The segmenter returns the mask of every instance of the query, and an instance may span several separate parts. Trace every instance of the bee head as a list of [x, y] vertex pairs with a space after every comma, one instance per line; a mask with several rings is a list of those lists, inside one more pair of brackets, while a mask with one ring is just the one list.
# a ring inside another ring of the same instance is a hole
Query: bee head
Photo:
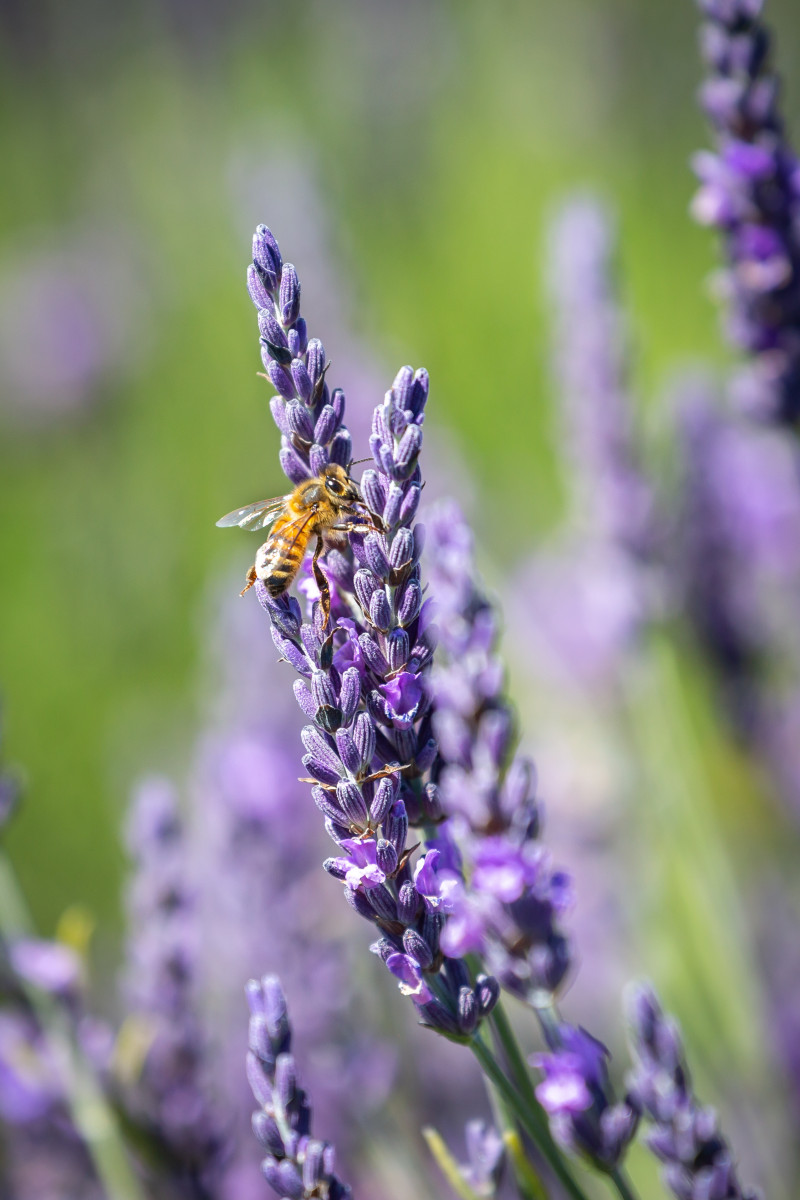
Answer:
[[352, 479], [344, 468], [338, 464], [330, 463], [325, 468], [323, 474], [324, 486], [328, 495], [335, 503], [344, 507], [349, 507], [360, 500], [360, 491], [356, 482]]

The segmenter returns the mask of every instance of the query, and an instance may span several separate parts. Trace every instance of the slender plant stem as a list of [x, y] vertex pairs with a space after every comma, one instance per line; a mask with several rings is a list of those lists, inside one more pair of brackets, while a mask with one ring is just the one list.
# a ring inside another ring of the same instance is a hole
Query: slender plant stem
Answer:
[[[51, 997], [21, 981], [26, 996], [39, 1021], [43, 1033], [63, 1071], [67, 1103], [74, 1124], [86, 1145], [109, 1200], [148, 1200], [131, 1167], [116, 1116], [106, 1099], [92, 1069], [77, 1044], [68, 1019]], [[33, 934], [33, 923], [10, 863], [0, 851], [0, 931], [6, 940]]]
[[474, 1037], [470, 1044], [483, 1070], [513, 1111], [522, 1128], [528, 1133], [569, 1195], [574, 1200], [589, 1200], [575, 1179], [552, 1140], [547, 1125], [543, 1123], [543, 1114], [525, 1103], [524, 1099], [508, 1080], [489, 1049], [479, 1037]]
[[614, 1185], [622, 1200], [639, 1200], [636, 1193], [622, 1168], [618, 1167], [609, 1174], [609, 1180]]
[[504, 1052], [518, 1088], [529, 1103], [536, 1104], [535, 1094], [529, 1070], [510, 1022], [501, 1001], [499, 1001], [491, 1013], [490, 1022], [494, 1030], [496, 1037]]

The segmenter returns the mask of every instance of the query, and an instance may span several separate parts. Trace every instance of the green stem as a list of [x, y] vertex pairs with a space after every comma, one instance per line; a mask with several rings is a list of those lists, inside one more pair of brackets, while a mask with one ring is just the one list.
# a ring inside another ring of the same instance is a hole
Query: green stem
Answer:
[[622, 1168], [618, 1167], [609, 1173], [609, 1179], [614, 1185], [622, 1200], [639, 1200]]
[[497, 1039], [506, 1057], [517, 1087], [529, 1104], [537, 1104], [529, 1069], [502, 1003], [500, 1000], [491, 1013], [490, 1021]]
[[[86, 1145], [109, 1200], [147, 1200], [131, 1167], [116, 1116], [108, 1103], [94, 1074], [77, 1044], [68, 1019], [51, 996], [21, 982], [26, 996], [37, 1017], [43, 1034], [53, 1050], [56, 1061], [64, 1066], [66, 1101], [74, 1124]], [[5, 855], [0, 852], [0, 932], [5, 940], [11, 941], [20, 936], [31, 936], [33, 923], [10, 863]]]
[[584, 1192], [576, 1181], [552, 1139], [546, 1119], [541, 1109], [527, 1104], [503, 1073], [491, 1052], [482, 1040], [477, 1036], [469, 1042], [482, 1069], [515, 1114], [520, 1125], [531, 1138], [572, 1200], [588, 1200]]

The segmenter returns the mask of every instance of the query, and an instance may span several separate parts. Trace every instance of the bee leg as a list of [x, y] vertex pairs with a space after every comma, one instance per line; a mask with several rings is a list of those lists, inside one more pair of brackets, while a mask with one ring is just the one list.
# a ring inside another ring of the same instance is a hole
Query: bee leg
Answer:
[[323, 537], [318, 536], [312, 560], [312, 569], [316, 583], [320, 592], [320, 602], [324, 621], [323, 628], [327, 627], [330, 616], [330, 590], [328, 581], [317, 562], [324, 547]]
[[345, 525], [335, 525], [331, 527], [334, 531], [346, 533], [358, 533], [381, 532], [377, 525], [373, 524], [359, 523], [360, 524], [352, 523]]
[[257, 576], [255, 566], [251, 566], [248, 570], [246, 576], [246, 580], [247, 580], [245, 588], [240, 592], [240, 596], [242, 596], [254, 585], [257, 580]]

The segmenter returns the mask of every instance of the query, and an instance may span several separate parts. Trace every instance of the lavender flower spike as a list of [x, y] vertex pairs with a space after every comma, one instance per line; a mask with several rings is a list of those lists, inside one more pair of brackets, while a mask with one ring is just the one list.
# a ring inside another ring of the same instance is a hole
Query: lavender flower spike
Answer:
[[305, 321], [300, 314], [300, 282], [293, 264], [284, 264], [276, 239], [268, 228], [260, 224], [253, 238], [253, 261], [247, 271], [248, 290], [257, 309], [262, 355], [267, 377], [277, 391], [270, 401], [272, 416], [281, 433], [280, 463], [293, 485], [319, 473], [331, 462], [347, 468], [352, 456], [350, 434], [342, 423], [346, 398], [341, 388], [330, 393], [326, 380], [327, 362], [324, 347], [318, 339], [309, 339]]
[[533, 764], [514, 752], [515, 729], [498, 654], [498, 620], [493, 608], [476, 583], [470, 532], [456, 504], [441, 506], [433, 515], [429, 545], [433, 594], [444, 661], [439, 658], [428, 683], [435, 702], [434, 730], [439, 740], [438, 781], [442, 807], [463, 853], [469, 886], [457, 885], [451, 901], [452, 913], [441, 939], [444, 951], [453, 954], [479, 951], [502, 985], [535, 1010], [550, 1051], [531, 1060], [545, 1075], [535, 1094], [549, 1115], [553, 1134], [567, 1149], [584, 1154], [596, 1167], [611, 1174], [617, 1169], [638, 1126], [638, 1111], [629, 1098], [615, 1102], [606, 1066], [607, 1049], [589, 1034], [560, 1021], [555, 1000], [570, 967], [570, 949], [559, 923], [572, 898], [568, 876], [553, 868], [548, 851], [539, 840], [540, 822]]
[[435, 772], [442, 809], [452, 819], [453, 831], [464, 853], [470, 889], [457, 888], [452, 903], [453, 913], [443, 935], [443, 947], [451, 955], [480, 951], [503, 986], [534, 1008], [548, 1008], [570, 968], [570, 948], [558, 922], [572, 900], [568, 876], [552, 867], [547, 850], [538, 839], [540, 820], [535, 794], [535, 767], [513, 751], [515, 735], [513, 716], [504, 691], [504, 673], [498, 654], [499, 624], [495, 610], [476, 585], [470, 530], [455, 502], [437, 507], [430, 517], [429, 564], [441, 654], [427, 684], [435, 706], [434, 729], [440, 746]]
[[128, 847], [136, 866], [128, 903], [130, 926], [125, 976], [128, 1019], [147, 1033], [147, 1051], [138, 1079], [124, 1091], [123, 1102], [130, 1116], [159, 1148], [165, 1168], [192, 1199], [205, 1197], [216, 1180], [223, 1161], [225, 1142], [224, 1120], [212, 1100], [207, 1073], [207, 1046], [199, 1017], [197, 989], [197, 930], [193, 896], [186, 881], [184, 832], [173, 787], [165, 780], [157, 778], [144, 782], [137, 791], [127, 831]]
[[251, 1014], [249, 1027], [248, 1078], [259, 1108], [253, 1115], [253, 1130], [260, 1144], [267, 1152], [262, 1164], [265, 1177], [278, 1195], [296, 1200], [319, 1198], [326, 1200], [344, 1200], [351, 1195], [350, 1188], [335, 1175], [335, 1152], [332, 1144], [311, 1138], [311, 1111], [305, 1092], [298, 1084], [295, 1061], [291, 1053], [291, 1032], [285, 999], [277, 976], [265, 976], [260, 983], [252, 979], [247, 986], [247, 996]]
[[630, 1082], [632, 1095], [653, 1124], [645, 1142], [664, 1165], [663, 1180], [679, 1200], [759, 1200], [759, 1192], [742, 1185], [738, 1178], [731, 1150], [718, 1128], [717, 1117], [713, 1109], [700, 1106], [693, 1093], [679, 1030], [675, 1021], [665, 1015], [653, 990], [649, 986], [635, 985], [630, 988], [627, 999], [630, 1044], [635, 1063]]
[[647, 559], [653, 552], [653, 496], [638, 463], [633, 424], [633, 402], [628, 381], [628, 335], [614, 283], [615, 228], [604, 206], [590, 195], [570, 199], [559, 212], [549, 232], [549, 292], [554, 303], [556, 346], [554, 372], [564, 418], [564, 442], [571, 460], [570, 482], [574, 493], [574, 507], [581, 524], [613, 548], [634, 559]]
[[[302, 678], [295, 683], [295, 699], [311, 722], [303, 729], [304, 765], [313, 785], [312, 796], [340, 853], [324, 864], [329, 873], [344, 883], [345, 898], [355, 911], [375, 925], [380, 935], [373, 949], [417, 1007], [423, 1022], [454, 1040], [468, 1041], [498, 998], [497, 981], [481, 974], [473, 979], [460, 956], [448, 956], [439, 943], [451, 904], [453, 878], [435, 845], [415, 863], [416, 846], [408, 841], [409, 825], [431, 827], [442, 818], [437, 791], [430, 774], [438, 750], [431, 726], [431, 703], [425, 684], [434, 649], [429, 606], [424, 604], [420, 565], [424, 529], [414, 523], [423, 484], [419, 464], [428, 387], [427, 371], [403, 367], [374, 413], [370, 443], [375, 467], [364, 472], [360, 490], [374, 529], [349, 531], [343, 550], [328, 550], [323, 561], [331, 583], [332, 629], [318, 601], [312, 602], [310, 622], [302, 623], [299, 602], [285, 594], [274, 600], [259, 581], [255, 586], [259, 601], [271, 617], [274, 645]], [[335, 418], [341, 423], [344, 412], [344, 394], [339, 392]], [[317, 460], [313, 445], [306, 460], [313, 471]], [[290, 443], [302, 457], [305, 442]], [[277, 261], [271, 239], [269, 262]]]
[[763, 418], [797, 429], [800, 422], [800, 164], [786, 137], [778, 105], [778, 81], [770, 68], [770, 35], [761, 18], [763, 0], [697, 0], [706, 18], [701, 37], [701, 50], [710, 73], [700, 92], [700, 101], [716, 132], [717, 153], [698, 153], [693, 165], [702, 184], [692, 205], [696, 220], [721, 229], [727, 265], [720, 286], [728, 307], [728, 332], [731, 342], [753, 357], [753, 367], [739, 378], [736, 388], [741, 404]]

